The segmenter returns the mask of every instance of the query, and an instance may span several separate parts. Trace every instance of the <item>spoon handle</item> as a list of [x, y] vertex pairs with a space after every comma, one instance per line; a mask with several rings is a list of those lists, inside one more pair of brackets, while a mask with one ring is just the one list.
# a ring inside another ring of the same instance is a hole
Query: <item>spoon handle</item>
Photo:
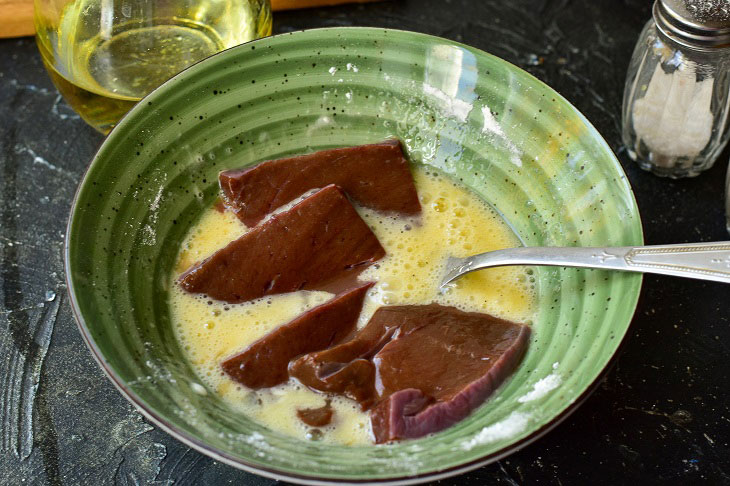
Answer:
[[448, 269], [456, 266], [444, 279], [444, 284], [466, 273], [487, 267], [514, 265], [539, 265], [606, 269], [659, 274], [730, 283], [730, 241], [718, 242], [650, 246], [622, 247], [525, 247], [488, 252], [461, 259], [450, 259]]

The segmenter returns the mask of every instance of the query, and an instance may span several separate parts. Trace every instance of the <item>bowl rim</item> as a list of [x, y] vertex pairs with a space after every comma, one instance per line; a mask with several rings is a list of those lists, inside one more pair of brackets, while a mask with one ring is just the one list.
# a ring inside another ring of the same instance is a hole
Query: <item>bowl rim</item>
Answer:
[[87, 181], [88, 173], [119, 127], [127, 124], [129, 119], [144, 106], [143, 101], [177, 81], [195, 66], [233, 50], [275, 38], [315, 31], [344, 31], [353, 30], [394, 32], [448, 43], [497, 60], [520, 72], [546, 88], [573, 109], [578, 118], [597, 136], [597, 142], [605, 148], [610, 156], [611, 162], [620, 175], [637, 217], [639, 244], [644, 242], [643, 226], [635, 196], [626, 174], [612, 149], [597, 129], [575, 106], [557, 91], [519, 66], [481, 49], [459, 42], [433, 35], [400, 29], [376, 27], [349, 26], [306, 29], [278, 34], [253, 40], [218, 52], [191, 65], [164, 82], [135, 104], [120, 120], [102, 142], [86, 168], [73, 197], [64, 239], [64, 271], [71, 309], [82, 337], [97, 364], [119, 392], [147, 419], [171, 436], [191, 448], [213, 459], [247, 472], [272, 479], [290, 481], [298, 484], [318, 486], [375, 484], [380, 485], [411, 485], [453, 477], [501, 460], [538, 440], [563, 422], [584, 403], [597, 388], [610, 370], [625, 347], [643, 285], [643, 274], [638, 274], [637, 290], [629, 304], [633, 309], [627, 328], [604, 367], [580, 395], [560, 412], [541, 427], [525, 437], [497, 451], [462, 464], [431, 472], [387, 478], [347, 480], [304, 475], [253, 464], [208, 445], [174, 426], [150, 407], [122, 380], [108, 363], [93, 339], [82, 315], [72, 282], [70, 268], [70, 236], [79, 196]]

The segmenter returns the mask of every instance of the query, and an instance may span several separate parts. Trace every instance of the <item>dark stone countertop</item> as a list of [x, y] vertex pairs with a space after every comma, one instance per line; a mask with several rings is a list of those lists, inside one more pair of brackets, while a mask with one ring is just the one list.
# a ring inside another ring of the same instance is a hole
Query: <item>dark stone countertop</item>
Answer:
[[[277, 482], [231, 468], [187, 448], [143, 419], [101, 373], [81, 339], [69, 307], [62, 265], [63, 235], [72, 198], [85, 168], [103, 139], [71, 111], [48, 80], [32, 38], [0, 40], [0, 418], [0, 484], [171, 484], [223, 484], [271, 485]], [[646, 276], [636, 315], [619, 359], [593, 395], [575, 413], [546, 436], [500, 462], [438, 484], [535, 483], [548, 484], [695, 483], [730, 484], [730, 286], [665, 277]], [[552, 86], [578, 107], [602, 133], [621, 160], [637, 196], [648, 244], [725, 240], [723, 192], [727, 150], [712, 170], [692, 180], [663, 180], [637, 169], [620, 146], [620, 109], [625, 72], [637, 35], [650, 14], [650, 2], [637, 0], [551, 1], [406, 0], [275, 14], [275, 32], [325, 26], [371, 25], [424, 32], [460, 41], [509, 60]]]

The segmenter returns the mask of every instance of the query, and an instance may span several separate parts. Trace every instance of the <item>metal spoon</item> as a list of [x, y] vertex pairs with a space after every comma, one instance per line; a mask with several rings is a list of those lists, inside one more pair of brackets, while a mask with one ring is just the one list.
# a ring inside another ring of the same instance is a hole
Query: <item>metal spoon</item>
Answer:
[[450, 257], [447, 263], [447, 273], [441, 283], [441, 287], [470, 272], [490, 267], [516, 265], [537, 265], [602, 269], [660, 274], [730, 283], [730, 241], [654, 246], [620, 247], [526, 247], [506, 249], [483, 253], [464, 258]]

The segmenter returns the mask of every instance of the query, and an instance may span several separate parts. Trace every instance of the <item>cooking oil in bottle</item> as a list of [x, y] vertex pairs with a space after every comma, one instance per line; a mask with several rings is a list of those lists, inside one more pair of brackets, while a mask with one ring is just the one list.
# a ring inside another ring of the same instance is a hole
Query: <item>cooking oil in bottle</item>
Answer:
[[194, 63], [221, 50], [272, 33], [269, 0], [35, 0], [36, 38], [44, 64], [56, 86], [66, 100], [83, 119], [102, 133], [108, 133], [118, 121], [136, 102], [172, 76]]

